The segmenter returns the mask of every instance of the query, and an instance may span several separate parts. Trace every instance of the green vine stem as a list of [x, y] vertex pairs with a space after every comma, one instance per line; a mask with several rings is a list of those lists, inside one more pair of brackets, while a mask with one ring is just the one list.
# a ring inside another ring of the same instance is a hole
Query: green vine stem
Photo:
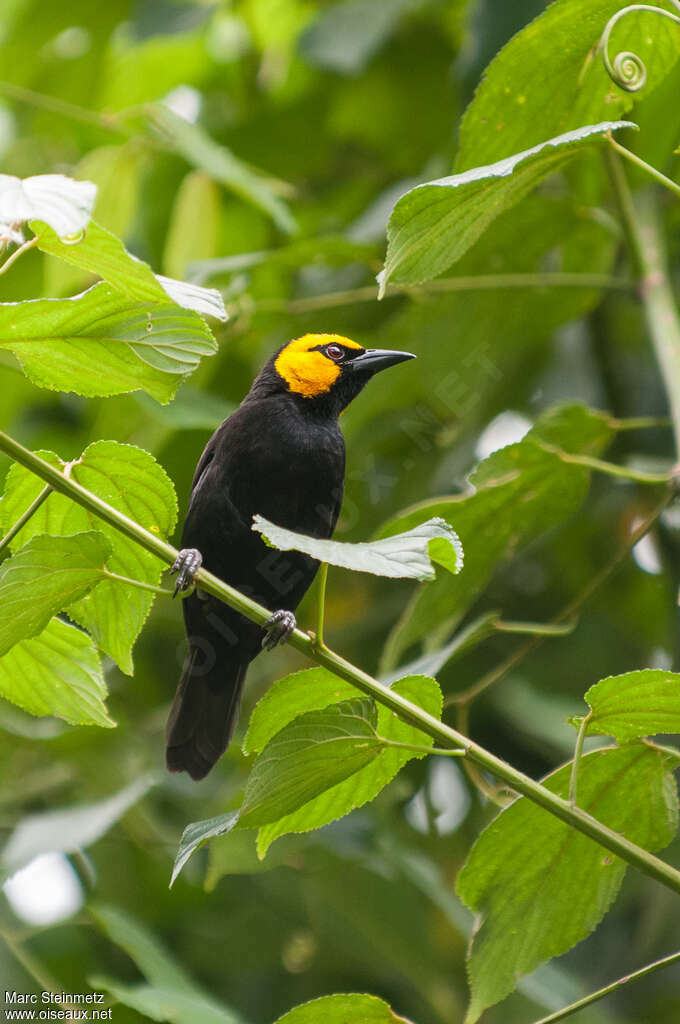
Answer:
[[132, 586], [138, 589], [147, 591], [172, 598], [173, 596], [173, 590], [130, 578], [104, 569], [103, 571], [106, 578], [127, 585]]
[[325, 610], [325, 600], [329, 563], [322, 562], [319, 570], [317, 596], [317, 626], [315, 638], [315, 644], [317, 649], [325, 649], [324, 634]]
[[[547, 272], [543, 273], [516, 273], [464, 276], [437, 279], [418, 285], [387, 285], [386, 297], [409, 295], [418, 297], [441, 293], [532, 288], [574, 288], [630, 291], [633, 283], [625, 278], [605, 274], [573, 272]], [[361, 302], [374, 302], [376, 297], [375, 284], [293, 300], [276, 299], [257, 301], [244, 312], [283, 312], [294, 315]], [[233, 313], [243, 312], [237, 299], [233, 304]]]
[[585, 737], [592, 712], [589, 712], [581, 721], [578, 732], [575, 746], [570, 779], [569, 796], [570, 803], [575, 807], [577, 804], [577, 798], [578, 778]]
[[380, 736], [376, 734], [377, 739], [387, 747], [407, 750], [415, 753], [454, 757], [466, 757], [467, 750], [463, 748], [440, 748], [394, 741]]
[[675, 442], [676, 459], [680, 458], [680, 320], [668, 278], [655, 195], [644, 190], [633, 199], [620, 158], [609, 147], [605, 153], [615, 194], [619, 204], [633, 262], [639, 276], [639, 288], [649, 332], [668, 397]]
[[676, 952], [647, 965], [586, 996], [564, 1008], [534, 1022], [534, 1024], [556, 1024], [584, 1008], [617, 991], [626, 985], [680, 961], [680, 952]]
[[[581, 809], [572, 807], [569, 801], [557, 795], [467, 737], [441, 721], [329, 649], [316, 649], [313, 637], [296, 628], [289, 639], [291, 646], [391, 710], [403, 720], [434, 739], [443, 747], [465, 751], [469, 759], [501, 780], [514, 791], [523, 795], [555, 816], [676, 893], [680, 895], [680, 871], [603, 824]], [[54, 490], [64, 494], [130, 538], [170, 566], [179, 554], [174, 547], [145, 529], [7, 435], [0, 431], [0, 450], [51, 485]], [[201, 588], [260, 625], [264, 625], [271, 612], [234, 589], [206, 570], [201, 568], [196, 575]]]
[[680, 196], [680, 185], [635, 154], [635, 153], [618, 143], [611, 134], [607, 136], [610, 146], [617, 152], [631, 163], [643, 171], [659, 183], [671, 191]]
[[0, 275], [4, 274], [25, 252], [33, 248], [38, 244], [39, 238], [38, 236], [32, 236], [32, 237], [19, 246], [0, 266]]
[[[609, 42], [611, 33], [617, 23], [629, 14], [635, 12], [644, 12], [653, 13], [666, 18], [680, 25], [680, 17], [672, 12], [660, 7], [646, 4], [632, 4], [615, 13], [608, 21], [600, 39], [600, 48], [605, 69], [614, 83], [627, 92], [636, 92], [643, 88], [646, 82], [647, 74], [645, 64], [638, 55], [630, 51], [621, 51], [611, 60], [609, 54]], [[670, 0], [674, 7], [680, 12], [680, 0]]]
[[622, 466], [590, 456], [570, 454], [543, 441], [540, 445], [542, 449], [558, 456], [563, 462], [582, 466], [612, 476], [644, 484], [654, 485], [667, 484], [671, 482], [671, 475], [667, 473], [651, 473], [637, 470]]
[[0, 553], [6, 548], [44, 502], [52, 491], [52, 487], [47, 485], [20, 517], [0, 540]]

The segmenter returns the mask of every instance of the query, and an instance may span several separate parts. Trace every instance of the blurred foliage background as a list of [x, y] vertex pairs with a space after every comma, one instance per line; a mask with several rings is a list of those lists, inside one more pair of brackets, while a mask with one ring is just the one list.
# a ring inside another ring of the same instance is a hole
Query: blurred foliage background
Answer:
[[[110, 0], [105, 4], [4, 0], [0, 21], [0, 151], [3, 173], [25, 176], [56, 171], [98, 183], [97, 218], [158, 272], [220, 287], [232, 318], [218, 330], [219, 355], [205, 361], [168, 407], [140, 394], [93, 400], [37, 389], [20, 374], [11, 356], [0, 356], [0, 421], [23, 444], [73, 458], [94, 438], [111, 438], [148, 448], [171, 474], [184, 510], [195, 463], [213, 428], [238, 404], [266, 356], [284, 341], [310, 331], [345, 333], [368, 347], [395, 347], [417, 352], [418, 362], [370, 386], [342, 419], [348, 449], [347, 492], [337, 538], [363, 540], [400, 509], [429, 497], [465, 491], [466, 476], [482, 456], [520, 438], [539, 414], [558, 401], [580, 401], [620, 417], [666, 415], [666, 402], [634, 293], [583, 287], [393, 294], [377, 304], [374, 277], [383, 262], [385, 222], [395, 198], [411, 185], [452, 171], [459, 121], [486, 64], [508, 39], [545, 8], [541, 0], [240, 0], [196, 3], [167, 0]], [[266, 1024], [299, 1002], [330, 992], [371, 991], [420, 1024], [462, 1021], [466, 999], [464, 952], [472, 920], [453, 895], [453, 880], [473, 840], [495, 809], [454, 763], [413, 762], [374, 803], [318, 833], [281, 839], [261, 864], [245, 834], [209, 845], [167, 890], [172, 862], [183, 826], [236, 806], [248, 768], [237, 743], [201, 785], [162, 774], [163, 728], [184, 650], [179, 606], [159, 599], [136, 648], [134, 678], [108, 667], [109, 707], [119, 727], [109, 731], [29, 718], [7, 703], [0, 706], [1, 824], [5, 836], [30, 813], [104, 800], [150, 771], [156, 785], [93, 845], [50, 874], [46, 908], [61, 885], [75, 894], [70, 905], [41, 924], [2, 900], [0, 973], [5, 989], [35, 990], [35, 964], [58, 988], [77, 992], [106, 975], [138, 990], [151, 969], [111, 906], [151, 933], [203, 991], [244, 1022]], [[679, 668], [677, 524], [669, 511], [658, 527], [593, 595], [570, 638], [549, 640], [474, 705], [470, 727], [475, 738], [537, 778], [570, 755], [574, 738], [566, 716], [583, 711], [583, 691], [602, 676], [647, 666]], [[607, 178], [597, 154], [588, 153], [499, 220], [456, 267], [456, 276], [552, 270], [626, 274]], [[500, 611], [505, 619], [547, 621], [604, 566], [655, 502], [646, 489], [604, 477], [593, 480], [582, 512], [537, 538], [502, 565], [464, 621], [433, 623], [429, 650], [485, 611]], [[663, 889], [629, 871], [618, 906], [593, 936], [555, 965], [541, 970], [483, 1020], [515, 1024], [535, 1017], [678, 945], [677, 913]], [[415, 586], [330, 571], [327, 612], [329, 645], [372, 672]], [[676, 71], [636, 106], [636, 151], [677, 178], [680, 80]], [[677, 969], [648, 979], [580, 1020], [673, 1023], [680, 1013]], [[1, 301], [72, 294], [89, 284], [82, 274], [31, 251], [0, 282]], [[466, 688], [515, 648], [516, 638], [496, 635], [441, 670], [444, 694]], [[610, 456], [653, 468], [673, 456], [670, 430], [662, 427], [620, 433]], [[280, 650], [252, 666], [242, 720], [272, 680], [303, 664], [294, 651]], [[679, 204], [664, 197], [667, 238], [676, 280], [680, 275]], [[119, 1024], [147, 1018], [120, 1003], [112, 1011]], [[307, 601], [298, 620], [312, 625], [313, 605]], [[680, 867], [678, 843], [665, 856]], [[266, 183], [265, 200], [251, 186]], [[399, 659], [419, 654], [414, 644]]]

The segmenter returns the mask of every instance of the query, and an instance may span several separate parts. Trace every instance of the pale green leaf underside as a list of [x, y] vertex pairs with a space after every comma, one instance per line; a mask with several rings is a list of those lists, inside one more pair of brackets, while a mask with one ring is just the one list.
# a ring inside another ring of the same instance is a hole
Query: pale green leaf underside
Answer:
[[482, 234], [497, 216], [515, 204], [549, 174], [557, 169], [580, 149], [608, 133], [624, 127], [634, 127], [631, 123], [606, 121], [565, 133], [497, 162], [417, 186], [399, 199], [392, 212], [388, 225], [388, 247], [385, 266], [379, 277], [381, 295], [388, 282], [416, 284], [438, 276], [461, 257]]
[[190, 164], [207, 172], [214, 180], [219, 182], [269, 215], [279, 229], [289, 234], [296, 230], [296, 224], [286, 204], [274, 191], [265, 176], [239, 159], [226, 147], [217, 143], [199, 125], [191, 123], [173, 113], [167, 106], [156, 105], [151, 112], [152, 120], [169, 146], [184, 157]]
[[252, 528], [261, 533], [269, 544], [281, 550], [298, 550], [326, 563], [356, 571], [393, 578], [408, 578], [422, 580], [434, 579], [435, 574], [430, 555], [452, 572], [459, 572], [463, 564], [463, 549], [453, 528], [442, 518], [433, 518], [404, 533], [371, 542], [350, 543], [319, 539], [296, 533], [273, 524], [260, 515], [254, 515]]
[[104, 703], [107, 693], [98, 652], [88, 635], [81, 630], [54, 617], [38, 636], [19, 641], [0, 660], [0, 695], [31, 714], [38, 716], [52, 715], [63, 719], [71, 724], [98, 725], [104, 727], [114, 727]]
[[174, 862], [170, 885], [171, 887], [184, 866], [196, 850], [208, 840], [228, 833], [237, 825], [239, 811], [233, 811], [216, 817], [191, 823], [184, 829]]

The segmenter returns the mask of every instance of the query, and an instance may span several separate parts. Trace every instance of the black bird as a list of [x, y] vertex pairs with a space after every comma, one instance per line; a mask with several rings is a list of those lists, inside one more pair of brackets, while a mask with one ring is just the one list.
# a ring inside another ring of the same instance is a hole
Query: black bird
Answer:
[[272, 550], [251, 527], [256, 513], [283, 527], [322, 539], [332, 536], [344, 491], [345, 447], [337, 417], [376, 372], [414, 357], [408, 352], [365, 349], [348, 338], [331, 334], [307, 334], [283, 346], [264, 366], [240, 407], [221, 424], [208, 443], [196, 468], [182, 539], [182, 549], [172, 570], [179, 572], [176, 590], [188, 588], [200, 564], [234, 587], [274, 612], [264, 629], [199, 589], [182, 600], [189, 648], [167, 725], [167, 768], [173, 772], [187, 771], [194, 780], [203, 779], [226, 749], [235, 730], [247, 665], [261, 651], [287, 639], [295, 626], [294, 612], [317, 572], [319, 562], [300, 552]]

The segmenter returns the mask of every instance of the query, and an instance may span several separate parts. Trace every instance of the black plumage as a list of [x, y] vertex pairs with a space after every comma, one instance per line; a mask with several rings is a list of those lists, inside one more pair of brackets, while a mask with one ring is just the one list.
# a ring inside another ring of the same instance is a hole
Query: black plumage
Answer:
[[[266, 363], [240, 407], [214, 432], [197, 465], [184, 527], [179, 567], [196, 568], [191, 559], [192, 548], [201, 553], [203, 566], [229, 584], [271, 610], [294, 611], [313, 580], [319, 563], [303, 553], [271, 549], [251, 527], [256, 512], [281, 526], [319, 538], [330, 538], [338, 517], [344, 489], [345, 447], [337, 416], [377, 370], [410, 357], [405, 353], [366, 351], [348, 339], [321, 335], [308, 335], [284, 347]], [[186, 771], [195, 779], [203, 778], [226, 749], [235, 729], [247, 666], [260, 651], [268, 631], [199, 589], [182, 600], [189, 647], [167, 727], [167, 765], [170, 771]]]

